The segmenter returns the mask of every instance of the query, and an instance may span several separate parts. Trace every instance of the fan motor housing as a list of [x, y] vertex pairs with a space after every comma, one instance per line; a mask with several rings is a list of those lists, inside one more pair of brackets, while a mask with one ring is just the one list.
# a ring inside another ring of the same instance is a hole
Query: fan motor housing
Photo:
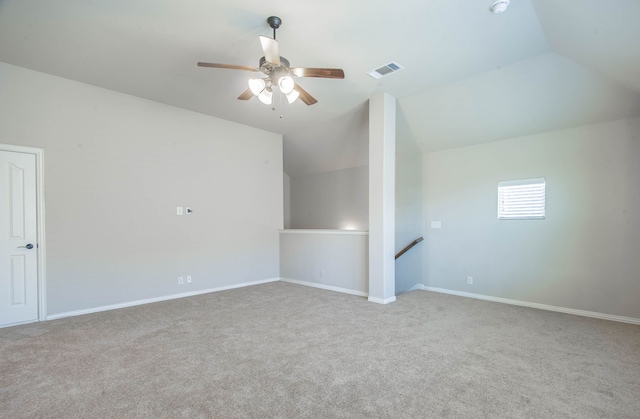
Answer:
[[290, 71], [290, 64], [288, 60], [284, 57], [280, 57], [280, 66], [275, 66], [271, 63], [267, 61], [264, 56], [260, 58], [259, 68], [265, 75], [273, 76], [276, 78], [283, 76], [289, 75]]

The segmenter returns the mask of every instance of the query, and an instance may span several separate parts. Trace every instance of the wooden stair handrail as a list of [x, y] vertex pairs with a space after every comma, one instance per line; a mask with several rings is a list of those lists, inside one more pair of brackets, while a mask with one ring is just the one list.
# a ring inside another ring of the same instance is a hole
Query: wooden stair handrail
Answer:
[[420, 242], [423, 241], [423, 237], [419, 237], [395, 255], [395, 259], [397, 259], [413, 247]]

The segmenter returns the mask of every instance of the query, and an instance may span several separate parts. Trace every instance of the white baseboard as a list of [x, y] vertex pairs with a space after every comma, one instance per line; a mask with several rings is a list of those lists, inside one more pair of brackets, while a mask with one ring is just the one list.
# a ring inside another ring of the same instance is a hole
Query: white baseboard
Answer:
[[395, 296], [384, 299], [379, 298], [370, 296], [368, 298], [369, 303], [370, 302], [372, 302], [380, 304], [388, 304], [396, 301], [396, 297]]
[[369, 295], [366, 293], [361, 291], [348, 289], [334, 286], [305, 281], [303, 281], [287, 278], [280, 278], [280, 281], [300, 285], [323, 289], [348, 294], [364, 297], [366, 297]]
[[576, 315], [607, 320], [640, 325], [640, 319], [596, 312], [562, 307], [524, 301], [503, 298], [446, 289], [426, 286], [422, 284], [417, 284], [422, 287], [417, 289], [465, 297], [520, 306], [558, 312]]
[[300, 285], [313, 287], [327, 290], [349, 294], [368, 298], [368, 301], [381, 304], [388, 304], [397, 300], [395, 296], [385, 299], [370, 296], [366, 293], [361, 291], [348, 289], [334, 286], [328, 285], [305, 281], [296, 280], [288, 278], [280, 278], [281, 281], [295, 284]]
[[244, 287], [262, 284], [279, 281], [281, 278], [272, 278], [263, 280], [220, 287], [177, 294], [127, 302], [72, 311], [47, 315], [45, 320], [52, 320], [75, 316], [123, 308], [152, 303], [187, 297]]
[[21, 325], [25, 325], [27, 324], [39, 322], [38, 318], [34, 320], [32, 320], [21, 322], [0, 325], [0, 329], [3, 328], [11, 327]]
[[410, 292], [418, 290], [424, 290], [425, 288], [426, 287], [422, 284], [417, 284], [415, 285], [406, 291], [404, 292]]

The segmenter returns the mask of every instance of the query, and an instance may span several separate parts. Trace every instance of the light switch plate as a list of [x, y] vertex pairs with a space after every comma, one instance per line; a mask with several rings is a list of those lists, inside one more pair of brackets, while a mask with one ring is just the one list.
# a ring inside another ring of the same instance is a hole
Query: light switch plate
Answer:
[[183, 207], [179, 206], [177, 208], [177, 215], [179, 216], [183, 215], [184, 211], [183, 213]]

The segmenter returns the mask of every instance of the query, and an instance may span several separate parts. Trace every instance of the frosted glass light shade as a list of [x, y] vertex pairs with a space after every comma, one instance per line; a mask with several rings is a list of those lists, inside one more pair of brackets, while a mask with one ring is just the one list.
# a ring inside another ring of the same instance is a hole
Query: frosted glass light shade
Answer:
[[258, 99], [263, 103], [267, 105], [271, 105], [272, 103], [272, 97], [273, 93], [267, 89], [263, 89], [258, 96]]
[[258, 95], [264, 90], [266, 85], [264, 80], [262, 79], [250, 79], [248, 82], [249, 88], [254, 95]]
[[278, 82], [280, 89], [282, 93], [287, 94], [293, 91], [295, 84], [292, 78], [287, 76], [285, 76], [280, 78]]
[[286, 94], [286, 96], [289, 104], [290, 104], [296, 101], [300, 95], [300, 94], [297, 90], [293, 90]]

